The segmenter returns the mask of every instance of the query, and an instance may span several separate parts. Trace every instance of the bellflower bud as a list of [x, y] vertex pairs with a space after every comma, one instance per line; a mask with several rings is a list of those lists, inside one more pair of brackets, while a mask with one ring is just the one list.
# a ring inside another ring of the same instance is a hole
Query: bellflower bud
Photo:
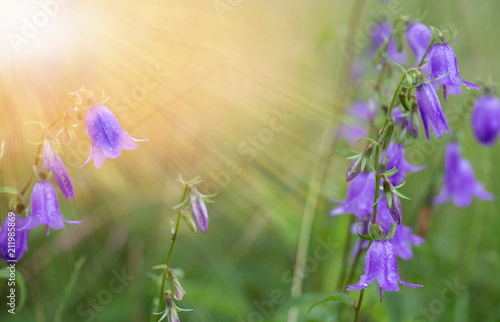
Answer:
[[209, 219], [207, 209], [204, 201], [195, 188], [191, 188], [193, 192], [190, 197], [191, 207], [193, 218], [201, 232], [206, 232], [208, 229]]
[[348, 182], [354, 179], [360, 172], [364, 170], [371, 157], [373, 151], [374, 143], [370, 143], [361, 153], [355, 156], [349, 158], [354, 159], [349, 166], [347, 171], [346, 172], [346, 181]]
[[393, 192], [394, 188], [388, 179], [384, 177], [383, 188], [384, 192], [388, 210], [394, 221], [399, 225], [401, 224], [402, 216], [402, 208], [400, 200], [398, 196]]

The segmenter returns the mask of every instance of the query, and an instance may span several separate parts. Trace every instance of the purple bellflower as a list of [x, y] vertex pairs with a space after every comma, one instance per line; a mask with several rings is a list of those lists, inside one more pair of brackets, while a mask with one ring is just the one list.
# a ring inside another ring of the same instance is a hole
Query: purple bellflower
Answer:
[[429, 124], [438, 138], [442, 137], [444, 132], [450, 133], [449, 127], [444, 113], [441, 106], [440, 102], [432, 85], [427, 83], [423, 83], [416, 88], [416, 94], [418, 107], [422, 118], [427, 139], [430, 141]]
[[372, 214], [372, 208], [374, 196], [375, 174], [374, 172], [366, 173], [362, 172], [350, 182], [347, 192], [346, 200], [343, 202], [332, 200], [340, 206], [330, 211], [330, 215], [352, 214], [358, 217], [362, 221], [367, 217], [365, 216]]
[[452, 48], [446, 44], [437, 44], [432, 46], [428, 53], [429, 69], [429, 77], [431, 81], [436, 80], [433, 84], [438, 90], [439, 84], [443, 84], [443, 96], [445, 101], [447, 101], [447, 94], [456, 95], [461, 93], [461, 87], [462, 83], [469, 88], [480, 89], [481, 87], [472, 83], [465, 81], [461, 78], [455, 54]]
[[[432, 35], [430, 29], [425, 25], [421, 23], [413, 23], [408, 26], [406, 33], [406, 38], [410, 48], [414, 54], [415, 58], [415, 62], [414, 66], [418, 66], [424, 55], [428, 47], [431, 40]], [[425, 64], [422, 72], [426, 72], [427, 68], [427, 64]]]
[[491, 201], [495, 198], [493, 195], [485, 190], [481, 183], [477, 181], [472, 167], [469, 161], [465, 158], [461, 158], [459, 145], [455, 142], [451, 142], [446, 148], [445, 157], [444, 182], [441, 193], [432, 201], [437, 204], [443, 203], [452, 198], [454, 203], [457, 207], [468, 207], [472, 202], [474, 196], [480, 199]]
[[21, 218], [14, 213], [10, 212], [3, 223], [0, 232], [0, 258], [6, 261], [11, 260], [20, 260], [24, 254], [28, 249], [29, 230], [20, 230], [27, 222], [27, 217]]
[[58, 155], [54, 153], [51, 156], [49, 151], [47, 154], [44, 150], [43, 156], [43, 160], [44, 166], [47, 171], [52, 171], [53, 176], [56, 183], [63, 195], [68, 199], [74, 198], [74, 190], [72, 182], [68, 172], [64, 164]]
[[63, 221], [72, 224], [78, 224], [82, 221], [69, 221], [61, 214], [56, 192], [51, 182], [47, 181], [40, 181], [35, 183], [31, 196], [31, 216], [27, 217], [28, 221], [26, 225], [21, 229], [33, 229], [43, 224], [46, 228], [46, 234], [49, 235], [49, 228], [56, 229], [61, 229], [65, 227]]
[[190, 201], [191, 203], [192, 214], [195, 221], [200, 231], [205, 232], [209, 229], [208, 228], [209, 221], [207, 209], [205, 203], [200, 195], [196, 194], [193, 194]]
[[387, 240], [377, 241], [379, 240], [374, 240], [366, 253], [364, 273], [356, 285], [348, 285], [347, 290], [351, 291], [364, 289], [367, 287], [376, 279], [380, 288], [381, 301], [383, 295], [383, 291], [399, 291], [399, 283], [412, 287], [423, 287], [423, 285], [411, 284], [403, 281], [399, 276], [396, 256], [392, 244]]
[[496, 142], [500, 129], [500, 101], [496, 96], [490, 95], [482, 95], [476, 100], [473, 112], [472, 113], [472, 128], [476, 138], [480, 143], [486, 146], [491, 146]]
[[137, 148], [136, 142], [146, 140], [140, 140], [130, 137], [127, 132], [123, 131], [115, 115], [104, 105], [96, 105], [87, 110], [86, 123], [86, 128], [92, 143], [90, 155], [88, 159], [80, 167], [84, 166], [93, 159], [96, 169], [101, 168], [106, 158], [116, 158], [121, 155], [121, 150], [132, 150]]
[[392, 185], [396, 186], [403, 182], [405, 178], [407, 172], [417, 172], [422, 170], [426, 167], [422, 166], [415, 166], [407, 162], [405, 158], [405, 149], [404, 145], [392, 142], [391, 142], [386, 152], [385, 153], [387, 157], [387, 169], [389, 170], [395, 168], [398, 170], [396, 174], [388, 178]]
[[[387, 42], [392, 32], [392, 27], [390, 23], [385, 22], [377, 24], [372, 30], [372, 48], [371, 55], [373, 56], [382, 45]], [[396, 43], [394, 38], [391, 38], [387, 48], [387, 60], [392, 61], [402, 64], [406, 63], [406, 52], [399, 52], [397, 49]]]

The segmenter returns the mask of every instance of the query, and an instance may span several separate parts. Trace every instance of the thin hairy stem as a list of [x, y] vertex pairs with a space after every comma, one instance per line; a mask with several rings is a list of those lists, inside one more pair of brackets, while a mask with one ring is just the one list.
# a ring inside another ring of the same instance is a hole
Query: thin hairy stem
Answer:
[[[165, 263], [166, 266], [163, 272], [162, 278], [160, 295], [158, 304], [157, 313], [163, 312], [163, 298], [165, 291], [165, 286], [167, 278], [167, 272], [176, 242], [181, 219], [182, 215], [182, 207], [179, 207], [176, 221], [174, 230], [172, 234], [171, 241], [167, 256]], [[184, 191], [181, 199], [181, 203], [184, 202], [189, 190], [189, 186], [185, 185]], [[157, 315], [156, 320], [157, 322], [161, 317], [161, 315]]]

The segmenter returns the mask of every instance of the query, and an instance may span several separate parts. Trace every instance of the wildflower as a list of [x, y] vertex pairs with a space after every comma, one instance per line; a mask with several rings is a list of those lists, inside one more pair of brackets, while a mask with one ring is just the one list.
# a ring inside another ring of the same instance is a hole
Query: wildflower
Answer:
[[476, 101], [472, 115], [472, 120], [471, 120], [473, 131], [477, 140], [482, 144], [486, 146], [491, 146], [496, 142], [500, 129], [500, 101], [496, 96], [490, 95], [481, 95]]
[[[413, 23], [408, 26], [406, 33], [406, 38], [410, 48], [414, 54], [415, 58], [415, 66], [418, 66], [424, 55], [428, 47], [431, 40], [431, 32], [429, 28], [425, 25], [421, 23]], [[427, 63], [426, 67], [424, 68], [427, 69]]]
[[[373, 44], [372, 51], [372, 56], [376, 53], [382, 45], [389, 41], [389, 43], [387, 46], [387, 56], [388, 60], [396, 62], [403, 65], [406, 61], [406, 53], [398, 51], [394, 37], [391, 37], [392, 30], [392, 27], [390, 23], [380, 23], [375, 26], [372, 30], [372, 40]], [[389, 40], [389, 36], [391, 39]]]
[[364, 289], [375, 280], [376, 278], [380, 288], [381, 299], [382, 299], [383, 291], [399, 291], [399, 283], [412, 287], [423, 287], [423, 285], [412, 284], [403, 281], [399, 276], [397, 262], [392, 244], [387, 240], [374, 240], [366, 253], [364, 273], [356, 285], [349, 285], [346, 289], [351, 291]]
[[121, 149], [130, 150], [137, 149], [137, 145], [133, 142], [144, 141], [130, 137], [127, 132], [123, 131], [117, 119], [111, 111], [105, 105], [96, 105], [87, 110], [86, 123], [86, 128], [92, 143], [90, 155], [88, 159], [80, 167], [86, 165], [90, 160], [94, 159], [94, 164], [97, 169], [101, 168], [106, 158], [117, 158], [121, 153]]
[[397, 169], [397, 173], [393, 175], [388, 178], [391, 183], [395, 186], [398, 185], [404, 181], [407, 172], [416, 172], [420, 171], [425, 168], [422, 166], [415, 166], [407, 162], [405, 158], [405, 149], [404, 145], [392, 142], [391, 142], [386, 152], [385, 153], [387, 157], [387, 164], [386, 168], [389, 170], [395, 168]]
[[192, 214], [195, 221], [200, 231], [205, 232], [208, 230], [208, 224], [209, 222], [207, 209], [202, 197], [197, 193], [193, 193], [191, 196], [191, 201], [190, 199], [191, 204]]
[[461, 86], [462, 82], [468, 88], [480, 89], [481, 87], [472, 83], [465, 81], [461, 78], [455, 54], [452, 48], [446, 44], [437, 44], [432, 46], [428, 53], [429, 67], [429, 78], [432, 80], [436, 80], [435, 83], [438, 87], [441, 83], [443, 86], [443, 96], [445, 101], [447, 101], [447, 94], [456, 95], [461, 93]]
[[68, 172], [64, 164], [60, 158], [57, 154], [50, 155], [46, 153], [43, 153], [43, 157], [44, 165], [45, 169], [52, 172], [55, 181], [60, 190], [64, 196], [68, 199], [74, 198], [74, 190], [72, 182]]
[[472, 167], [469, 161], [460, 157], [460, 146], [455, 142], [451, 142], [446, 148], [445, 157], [444, 182], [441, 193], [432, 201], [437, 204], [443, 203], [452, 198], [456, 207], [467, 207], [472, 203], [473, 195], [480, 199], [490, 201], [494, 199], [494, 196], [483, 188], [482, 184], [477, 181]]
[[346, 200], [343, 202], [332, 200], [340, 206], [330, 212], [331, 215], [352, 214], [356, 216], [361, 220], [368, 215], [372, 214], [372, 208], [374, 196], [375, 175], [374, 171], [369, 173], [361, 173], [350, 182], [347, 192]]
[[72, 224], [78, 224], [82, 221], [70, 221], [64, 218], [60, 211], [59, 205], [56, 192], [51, 182], [47, 181], [40, 181], [35, 183], [31, 196], [31, 216], [27, 217], [28, 221], [22, 229], [33, 229], [43, 224], [46, 228], [46, 234], [49, 235], [49, 228], [56, 229], [61, 229], [65, 227], [63, 221]]
[[11, 260], [20, 260], [24, 254], [28, 249], [29, 230], [19, 230], [27, 223], [27, 217], [21, 218], [12, 212], [9, 212], [2, 225], [0, 232], [0, 258], [6, 261]]
[[443, 131], [450, 133], [448, 124], [445, 115], [443, 111], [439, 100], [432, 85], [427, 83], [423, 83], [416, 88], [416, 93], [418, 106], [424, 126], [425, 132], [427, 138], [430, 142], [429, 123], [437, 137], [442, 137]]

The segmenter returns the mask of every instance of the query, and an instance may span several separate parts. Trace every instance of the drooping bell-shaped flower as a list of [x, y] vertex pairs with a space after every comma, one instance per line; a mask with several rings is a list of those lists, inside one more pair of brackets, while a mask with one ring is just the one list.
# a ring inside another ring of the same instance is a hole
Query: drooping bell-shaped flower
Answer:
[[[396, 43], [394, 37], [391, 37], [392, 29], [391, 24], [387, 22], [383, 22], [375, 25], [372, 29], [372, 48], [371, 55], [373, 56], [380, 48], [383, 45], [388, 41], [387, 50], [387, 59], [401, 64], [405, 64], [406, 60], [406, 54], [404, 51], [400, 52], [398, 51]], [[391, 38], [389, 41], [389, 36]]]
[[343, 202], [332, 200], [340, 206], [330, 211], [330, 215], [352, 214], [358, 217], [362, 221], [368, 215], [372, 214], [372, 207], [374, 199], [375, 173], [371, 172], [369, 173], [361, 173], [356, 177], [350, 181], [345, 201]]
[[65, 227], [64, 222], [72, 224], [78, 224], [82, 221], [70, 221], [64, 218], [60, 211], [60, 209], [57, 194], [51, 182], [47, 181], [39, 181], [34, 184], [31, 196], [31, 215], [27, 217], [28, 221], [22, 229], [33, 229], [43, 224], [46, 228], [46, 234], [49, 235], [49, 228], [56, 229], [61, 229]]
[[[413, 23], [408, 26], [406, 33], [406, 38], [410, 48], [414, 54], [415, 58], [415, 62], [414, 66], [418, 66], [424, 55], [428, 47], [431, 40], [432, 35], [430, 29], [425, 25], [421, 23]], [[424, 64], [425, 68], [422, 70], [425, 72], [427, 68], [427, 64]]]
[[477, 140], [482, 144], [486, 146], [492, 146], [497, 140], [500, 129], [500, 101], [496, 96], [490, 95], [483, 95], [477, 98], [472, 114], [472, 118], [471, 122], [473, 131]]
[[60, 190], [65, 197], [65, 198], [70, 199], [74, 198], [74, 190], [72, 182], [68, 172], [63, 162], [57, 154], [49, 155], [44, 151], [42, 155], [45, 169], [52, 172], [55, 181]]
[[443, 95], [445, 102], [447, 99], [447, 94], [456, 95], [461, 93], [461, 85], [463, 84], [469, 88], [480, 89], [481, 87], [472, 83], [465, 81], [461, 78], [457, 62], [456, 56], [452, 48], [446, 44], [436, 44], [431, 47], [428, 54], [429, 68], [429, 77], [431, 81], [437, 80], [433, 83], [437, 90], [439, 84], [443, 84]]
[[387, 240], [374, 240], [372, 244], [366, 252], [364, 272], [357, 284], [348, 286], [347, 290], [351, 291], [364, 289], [367, 287], [376, 279], [380, 288], [381, 298], [384, 291], [399, 291], [399, 283], [412, 287], [423, 287], [423, 285], [412, 284], [403, 281], [400, 277], [398, 271], [398, 267], [395, 253], [392, 244]]
[[24, 254], [28, 249], [29, 230], [19, 230], [27, 224], [27, 217], [22, 218], [11, 212], [10, 212], [3, 222], [0, 232], [0, 258], [6, 261], [13, 260], [20, 260]]
[[491, 201], [495, 198], [493, 195], [485, 190], [481, 183], [479, 183], [475, 177], [474, 171], [470, 163], [467, 159], [461, 157], [459, 143], [453, 142], [446, 147], [445, 157], [444, 180], [441, 192], [433, 201], [437, 204], [443, 203], [447, 201], [451, 198], [457, 207], [466, 207], [471, 204], [474, 196], [480, 199]]
[[81, 167], [85, 165], [93, 159], [96, 169], [101, 168], [106, 158], [117, 158], [121, 153], [122, 149], [127, 150], [137, 149], [135, 142], [146, 140], [140, 140], [130, 137], [127, 132], [123, 131], [115, 115], [104, 105], [96, 105], [87, 110], [86, 123], [86, 128], [92, 143], [90, 155], [86, 162], [79, 167]]
[[385, 154], [387, 158], [387, 169], [390, 170], [394, 168], [397, 168], [397, 173], [393, 175], [388, 178], [392, 185], [396, 186], [403, 182], [405, 178], [407, 172], [417, 172], [422, 170], [426, 167], [422, 166], [415, 166], [407, 162], [405, 158], [405, 149], [404, 145], [392, 142], [391, 142]]
[[432, 85], [427, 83], [423, 83], [416, 88], [416, 92], [417, 102], [427, 139], [430, 140], [430, 136], [429, 125], [432, 129], [437, 137], [442, 137], [444, 132], [450, 133], [449, 127], [444, 113], [441, 106], [440, 102]]
[[209, 229], [208, 228], [209, 221], [207, 209], [204, 201], [202, 197], [198, 194], [193, 194], [191, 197], [191, 207], [193, 218], [201, 232], [205, 232]]

